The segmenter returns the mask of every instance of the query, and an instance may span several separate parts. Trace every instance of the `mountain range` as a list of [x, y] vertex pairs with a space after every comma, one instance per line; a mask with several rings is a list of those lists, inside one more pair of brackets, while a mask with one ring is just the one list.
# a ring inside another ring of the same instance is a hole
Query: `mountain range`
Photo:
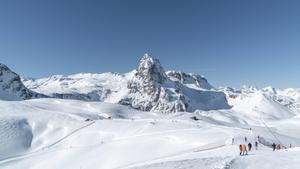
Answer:
[[83, 73], [66, 76], [60, 75], [54, 75], [49, 77], [37, 79], [22, 78], [11, 70], [5, 64], [0, 64], [0, 99], [5, 100], [21, 100], [51, 97], [55, 98], [116, 103], [129, 106], [139, 110], [165, 113], [174, 112], [193, 112], [199, 110], [213, 110], [230, 109], [234, 106], [240, 105], [246, 98], [251, 99], [254, 94], [275, 102], [293, 111], [299, 110], [300, 94], [300, 89], [294, 89], [292, 88], [281, 90], [270, 87], [260, 89], [253, 87], [243, 87], [239, 90], [228, 87], [214, 88], [203, 76], [194, 74], [177, 71], [165, 71], [159, 60], [146, 53], [141, 59], [136, 69], [127, 73], [123, 74], [107, 72], [108, 73]]

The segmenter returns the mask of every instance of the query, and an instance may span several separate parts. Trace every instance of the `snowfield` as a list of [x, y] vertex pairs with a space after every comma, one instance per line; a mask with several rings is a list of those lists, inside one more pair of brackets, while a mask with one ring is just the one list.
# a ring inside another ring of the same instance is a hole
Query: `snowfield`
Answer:
[[[182, 169], [195, 168], [234, 168], [238, 169], [251, 168], [299, 168], [300, 148], [295, 148], [273, 152], [269, 147], [259, 144], [259, 149], [251, 151], [248, 156], [239, 156], [238, 144], [245, 143], [244, 136], [253, 143], [259, 136], [270, 142], [277, 141], [264, 124], [268, 125], [284, 145], [292, 144], [294, 148], [300, 146], [300, 140], [298, 132], [300, 127], [300, 118], [298, 114], [292, 115], [283, 115], [281, 110], [272, 112], [276, 118], [264, 118], [260, 119], [254, 115], [251, 119], [249, 114], [232, 109], [219, 111], [201, 111], [194, 113], [181, 112], [169, 114], [154, 113], [140, 111], [124, 106], [110, 103], [55, 99], [35, 99], [23, 101], [0, 101], [0, 131], [1, 135], [0, 154], [0, 168], [9, 169], [23, 168], [34, 169], [78, 169], [88, 169], [92, 168], [105, 169], [169, 169], [178, 168]], [[232, 146], [232, 138], [236, 139]], [[253, 110], [260, 111], [259, 107]]]

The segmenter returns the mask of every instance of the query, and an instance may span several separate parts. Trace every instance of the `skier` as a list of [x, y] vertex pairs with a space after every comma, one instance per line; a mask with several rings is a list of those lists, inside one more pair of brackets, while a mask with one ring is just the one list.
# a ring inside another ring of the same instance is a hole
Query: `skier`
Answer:
[[256, 150], [258, 150], [258, 142], [256, 140], [255, 145]]
[[245, 137], [245, 142], [247, 142], [247, 137]]
[[276, 144], [274, 142], [272, 145], [273, 151], [277, 150], [276, 149]]
[[248, 150], [251, 151], [252, 145], [249, 141], [248, 146]]
[[239, 146], [240, 154], [241, 157], [243, 151], [243, 147], [241, 143]]
[[[248, 154], [247, 148], [245, 144], [243, 144], [242, 147], [243, 151], [243, 155], [249, 155]], [[246, 153], [247, 154], [245, 154], [245, 153]]]
[[277, 145], [277, 150], [278, 150], [282, 149], [282, 145], [280, 144]]
[[234, 138], [232, 138], [232, 146], [234, 143]]

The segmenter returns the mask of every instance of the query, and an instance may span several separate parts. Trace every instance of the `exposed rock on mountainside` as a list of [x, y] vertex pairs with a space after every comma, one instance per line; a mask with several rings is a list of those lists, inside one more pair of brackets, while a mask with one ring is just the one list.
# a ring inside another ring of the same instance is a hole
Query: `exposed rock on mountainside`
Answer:
[[10, 70], [6, 65], [2, 64], [0, 64], [0, 99], [3, 100], [22, 100], [36, 98], [46, 97], [45, 95], [39, 94], [30, 90], [25, 87], [21, 80], [19, 75]]
[[204, 90], [202, 89], [206, 89], [209, 90], [213, 88], [203, 76], [189, 73], [181, 72], [171, 71], [167, 71], [169, 72], [166, 72], [168, 77], [173, 81], [177, 81], [190, 88]]
[[[193, 111], [197, 109], [205, 110], [220, 109], [224, 109], [229, 108], [226, 99], [225, 95], [221, 92], [210, 91], [202, 90], [198, 90], [193, 88], [189, 88], [189, 82], [194, 81], [194, 87], [199, 87], [199, 89], [202, 87], [211, 88], [211, 86], [207, 84], [201, 86], [205, 80], [195, 76], [189, 75], [184, 73], [168, 72], [169, 76], [166, 74], [159, 61], [146, 53], [140, 61], [138, 68], [132, 79], [128, 83], [128, 87], [130, 90], [129, 94], [123, 99], [120, 102], [121, 104], [130, 105], [135, 108], [142, 110], [149, 111], [169, 112], [188, 111]], [[172, 77], [172, 80], [169, 78]]]

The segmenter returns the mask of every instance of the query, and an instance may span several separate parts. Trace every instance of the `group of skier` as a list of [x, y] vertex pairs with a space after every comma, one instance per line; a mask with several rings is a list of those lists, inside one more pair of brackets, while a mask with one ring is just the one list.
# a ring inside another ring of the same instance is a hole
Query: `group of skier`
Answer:
[[[248, 155], [248, 151], [251, 151], [252, 149], [252, 143], [250, 142], [249, 141], [248, 145], [244, 144], [240, 144], [239, 147], [241, 157], [243, 155]], [[258, 143], [259, 142], [255, 141], [255, 148], [257, 151], [258, 147]], [[232, 138], [232, 145], [234, 145], [234, 138]], [[248, 140], [246, 136], [245, 139], [244, 137], [246, 144]]]
[[[248, 151], [251, 151], [252, 149], [252, 143], [250, 142], [249, 142], [247, 147], [246, 144], [240, 144], [239, 147], [241, 157], [243, 155], [248, 155]], [[257, 151], [258, 147], [258, 143], [259, 142], [255, 141], [255, 148]], [[247, 142], [247, 137], [245, 137], [245, 142]]]
[[[252, 149], [252, 145], [250, 141], [248, 144], [248, 146], [245, 145], [247, 144], [240, 144], [239, 147], [241, 157], [243, 155], [248, 155], [248, 151], [251, 151]], [[277, 144], [273, 143], [272, 146], [273, 151], [282, 149], [286, 149], [286, 147], [281, 144]], [[255, 149], [258, 150], [258, 141], [255, 141]], [[232, 140], [232, 146], [234, 143], [234, 137]], [[247, 137], [245, 137], [245, 142], [247, 142]], [[290, 148], [292, 148], [292, 146], [290, 143]]]
[[[283, 149], [287, 149], [287, 147], [281, 144], [277, 144], [273, 143], [272, 146], [274, 152], [277, 148], [277, 150]], [[289, 148], [292, 148], [292, 144], [291, 145], [290, 143]]]

